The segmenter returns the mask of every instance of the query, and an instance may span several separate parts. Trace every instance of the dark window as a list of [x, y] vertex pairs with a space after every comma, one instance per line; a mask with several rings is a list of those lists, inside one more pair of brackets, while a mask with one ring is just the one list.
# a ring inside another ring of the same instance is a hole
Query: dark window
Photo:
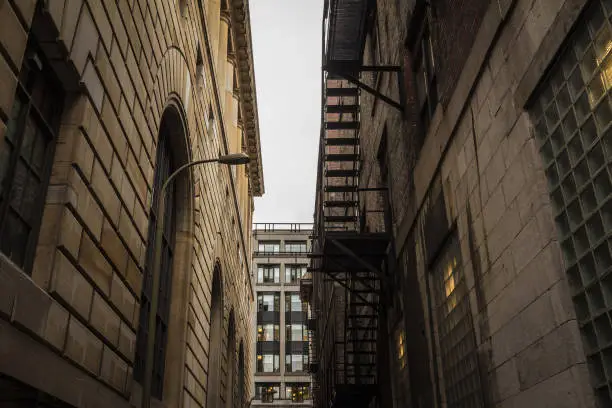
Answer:
[[33, 35], [30, 35], [20, 73], [14, 102], [7, 125], [5, 137], [0, 139], [0, 249], [16, 264], [28, 272], [31, 270], [52, 162], [62, 110], [64, 96], [61, 85], [38, 48]]
[[258, 268], [257, 283], [280, 283], [280, 265], [259, 265]]
[[296, 253], [302, 253], [307, 252], [307, 245], [306, 241], [286, 241], [285, 244], [285, 252]]
[[[139, 325], [134, 373], [134, 378], [139, 382], [143, 380], [144, 363], [146, 356], [146, 347], [148, 335], [148, 326], [152, 288], [152, 265], [155, 245], [155, 231], [158, 219], [159, 195], [163, 183], [171, 173], [174, 168], [169, 143], [165, 136], [169, 131], [162, 123], [157, 154], [156, 167], [154, 181], [154, 195], [150, 213], [144, 284], [142, 292]], [[158, 398], [162, 395], [170, 300], [174, 241], [175, 235], [175, 186], [171, 183], [166, 193], [166, 202], [164, 218], [164, 230], [162, 246], [162, 252], [159, 301], [157, 309], [155, 351], [153, 368], [152, 395]]]
[[285, 268], [286, 277], [285, 282], [290, 283], [297, 284], [302, 277], [306, 273], [307, 267], [306, 265], [286, 265]]
[[263, 312], [277, 311], [276, 312], [280, 311], [280, 294], [277, 292], [274, 293], [260, 294], [257, 296], [258, 304], [258, 311]]
[[414, 58], [413, 64], [419, 115], [424, 132], [428, 129], [438, 101], [436, 77], [435, 74], [435, 63], [431, 38], [429, 28], [429, 18], [424, 18], [424, 22], [420, 34], [420, 38], [417, 42], [413, 52]]
[[272, 373], [279, 372], [280, 368], [280, 354], [257, 354], [257, 372], [268, 373]]

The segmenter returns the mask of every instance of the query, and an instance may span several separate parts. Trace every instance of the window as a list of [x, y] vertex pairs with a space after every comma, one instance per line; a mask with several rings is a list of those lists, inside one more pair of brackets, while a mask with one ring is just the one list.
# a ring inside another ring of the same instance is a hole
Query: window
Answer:
[[258, 265], [258, 269], [257, 282], [260, 283], [280, 283], [280, 265]]
[[18, 80], [17, 90], [12, 108], [7, 124], [5, 137], [0, 138], [0, 250], [17, 265], [27, 272], [31, 271], [37, 239], [39, 225], [41, 220], [54, 149], [61, 117], [64, 94], [60, 84], [35, 42], [34, 35], [30, 35]]
[[277, 324], [259, 324], [257, 327], [257, 341], [280, 341], [280, 326]]
[[424, 130], [427, 130], [432, 118], [438, 101], [437, 92], [437, 86], [435, 74], [435, 63], [431, 38], [429, 28], [429, 15], [424, 19], [423, 27], [421, 31], [420, 37], [413, 52], [414, 57], [413, 64], [417, 98], [420, 119]]
[[277, 291], [276, 293], [263, 294], [259, 294], [257, 298], [258, 298], [258, 311], [280, 311], [280, 295]]
[[303, 324], [286, 324], [286, 341], [308, 341], [307, 331]]
[[285, 398], [290, 399], [294, 402], [302, 402], [306, 399], [310, 399], [310, 384], [306, 383], [286, 383], [286, 393]]
[[475, 336], [472, 321], [467, 288], [460, 260], [460, 249], [457, 239], [453, 237], [436, 263], [433, 272], [434, 286], [436, 294], [438, 321], [438, 331], [443, 374], [445, 382], [446, 396], [449, 406], [460, 406], [469, 408], [483, 406], [483, 400], [481, 391], [476, 352]]
[[308, 355], [300, 354], [287, 354], [285, 358], [286, 370], [288, 372], [303, 372], [308, 364]]
[[267, 253], [279, 253], [280, 251], [280, 242], [276, 241], [260, 241], [258, 244], [258, 252]]
[[155, 244], [155, 233], [158, 220], [163, 215], [164, 228], [161, 247], [160, 293], [157, 310], [155, 348], [156, 352], [153, 367], [152, 395], [160, 399], [162, 394], [170, 303], [171, 284], [175, 230], [175, 206], [176, 202], [175, 185], [171, 184], [166, 192], [166, 202], [164, 215], [158, 213], [160, 199], [159, 194], [164, 182], [172, 172], [174, 167], [170, 145], [167, 135], [174, 130], [169, 130], [169, 120], [162, 121], [158, 146], [153, 190], [154, 194], [149, 217], [148, 242], [145, 267], [145, 277], [142, 291], [134, 376], [137, 381], [141, 381], [143, 377], [144, 363], [146, 356], [150, 307], [152, 288], [152, 266]]
[[302, 312], [302, 304], [301, 302], [299, 293], [293, 292], [286, 292], [285, 295], [285, 311], [288, 312]]
[[279, 372], [280, 368], [280, 356], [277, 354], [257, 354], [257, 372], [268, 373]]
[[302, 277], [303, 277], [307, 270], [307, 265], [285, 265], [285, 283], [292, 283], [297, 284]]
[[576, 24], [575, 32], [566, 40], [558, 57], [538, 90], [529, 108], [546, 176], [566, 272], [592, 376], [596, 379], [595, 394], [600, 406], [612, 406], [612, 368], [611, 349], [607, 346], [612, 336], [612, 326], [607, 316], [612, 312], [612, 235], [612, 107], [612, 24], [612, 7], [609, 1], [594, 0], [586, 9], [583, 17]]
[[286, 241], [285, 244], [285, 252], [296, 253], [302, 253], [307, 252], [307, 245], [306, 241]]
[[278, 399], [280, 396], [280, 383], [255, 383], [255, 398], [259, 399], [263, 402], [272, 402], [272, 398]]

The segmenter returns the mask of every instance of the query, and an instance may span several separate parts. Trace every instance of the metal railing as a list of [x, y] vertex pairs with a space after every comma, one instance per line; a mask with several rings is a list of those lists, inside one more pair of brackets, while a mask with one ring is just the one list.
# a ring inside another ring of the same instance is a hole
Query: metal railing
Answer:
[[313, 230], [313, 223], [253, 223], [253, 230], [255, 233], [260, 232], [302, 232], [306, 233]]

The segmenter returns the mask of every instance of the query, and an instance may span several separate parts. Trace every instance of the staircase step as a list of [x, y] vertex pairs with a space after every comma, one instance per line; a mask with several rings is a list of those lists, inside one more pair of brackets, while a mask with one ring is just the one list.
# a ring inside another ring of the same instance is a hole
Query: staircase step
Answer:
[[354, 161], [358, 159], [359, 155], [357, 154], [326, 154], [325, 156], [325, 160], [328, 161]]
[[354, 169], [350, 169], [346, 170], [342, 169], [334, 169], [330, 170], [326, 170], [325, 173], [325, 177], [354, 177], [358, 175], [359, 174], [358, 170]]
[[356, 186], [348, 185], [339, 185], [337, 186], [331, 185], [325, 187], [325, 192], [354, 192], [358, 191]]
[[327, 105], [326, 108], [326, 112], [329, 113], [357, 113], [359, 110], [359, 105]]
[[333, 201], [328, 201], [324, 202], [325, 207], [329, 207], [346, 208], [356, 207], [359, 203], [356, 201], [350, 201], [352, 200], [344, 201], [335, 200]]
[[350, 97], [351, 96], [357, 96], [359, 91], [357, 87], [351, 88], [350, 88], [328, 87], [325, 92], [325, 95], [331, 97], [346, 96]]
[[329, 121], [325, 123], [326, 129], [331, 130], [354, 130], [359, 128], [359, 122], [353, 121]]
[[324, 218], [325, 222], [353, 222], [357, 220], [357, 216], [325, 216]]
[[328, 146], [354, 146], [358, 144], [359, 139], [357, 138], [352, 137], [348, 138], [342, 138], [339, 137], [335, 138], [326, 138], [324, 143]]

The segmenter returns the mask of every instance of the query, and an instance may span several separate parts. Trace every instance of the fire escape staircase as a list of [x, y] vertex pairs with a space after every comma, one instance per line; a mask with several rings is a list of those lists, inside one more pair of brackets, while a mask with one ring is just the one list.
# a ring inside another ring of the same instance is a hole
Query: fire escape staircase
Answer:
[[[379, 306], [381, 302], [381, 265], [386, 256], [389, 244], [389, 232], [376, 228], [374, 233], [366, 231], [363, 225], [368, 225], [368, 214], [359, 207], [372, 189], [360, 187], [361, 156], [360, 147], [361, 115], [360, 99], [363, 90], [402, 111], [402, 95], [399, 102], [370, 87], [360, 79], [361, 73], [374, 71], [395, 73], [401, 82], [401, 67], [389, 66], [363, 66], [363, 56], [366, 34], [376, 6], [376, 0], [325, 0], [323, 26], [322, 119], [319, 163], [318, 190], [314, 238], [316, 251], [312, 253], [308, 276], [332, 281], [341, 292], [340, 303], [341, 323], [334, 342], [335, 367], [323, 367], [321, 357], [330, 353], [317, 347], [325, 347], [323, 342], [317, 342], [317, 336], [323, 336], [314, 330], [308, 332], [312, 334], [310, 368], [314, 375], [313, 392], [316, 401], [332, 408], [367, 407], [378, 394], [377, 361], [377, 338], [379, 326]], [[319, 395], [320, 381], [329, 382], [329, 368], [333, 371], [333, 394], [331, 402]], [[301, 290], [303, 298], [311, 299], [313, 288], [312, 279], [302, 280]], [[310, 310], [318, 318], [329, 318], [318, 311]], [[380, 215], [381, 211], [371, 211]]]

